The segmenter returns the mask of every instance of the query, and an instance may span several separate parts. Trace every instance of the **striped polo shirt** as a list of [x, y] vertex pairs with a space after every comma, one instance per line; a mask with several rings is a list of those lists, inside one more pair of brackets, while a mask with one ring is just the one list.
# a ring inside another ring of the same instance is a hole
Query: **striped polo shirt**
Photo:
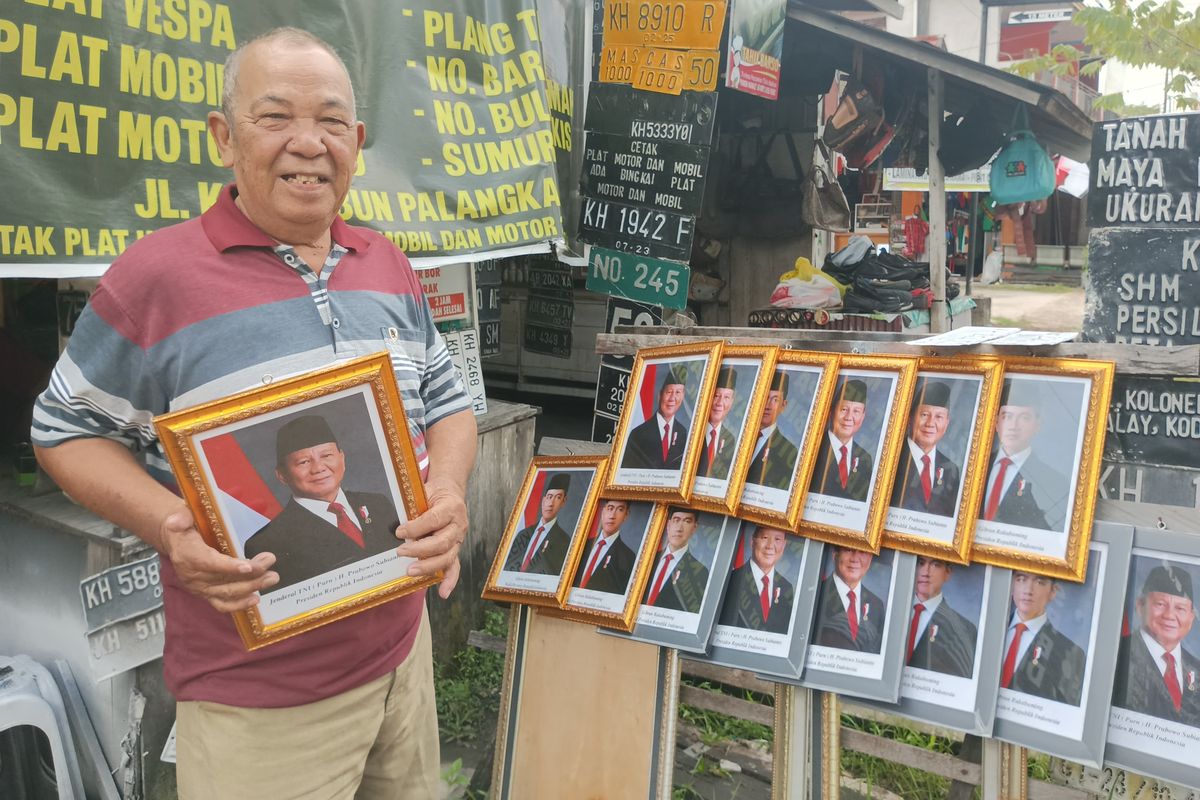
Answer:
[[[132, 447], [144, 460], [149, 473], [170, 487], [175, 484], [152, 424], [153, 416], [209, 401], [344, 360], [386, 350], [391, 358], [420, 464], [427, 466], [424, 431], [445, 417], [470, 408], [470, 400], [435, 327], [420, 285], [404, 254], [379, 234], [335, 219], [331, 229], [334, 244], [319, 276], [291, 251], [262, 232], [234, 205], [235, 187], [230, 184], [203, 216], [162, 230], [133, 243], [103, 276], [34, 410], [32, 441], [45, 448], [79, 437], [107, 437]], [[252, 652], [246, 651], [230, 618], [182, 588], [167, 558], [161, 558], [167, 623], [164, 669], [167, 686], [180, 700], [204, 700], [246, 707], [281, 707], [311, 702], [353, 688], [391, 670], [407, 656], [419, 621], [424, 594], [420, 592]]]

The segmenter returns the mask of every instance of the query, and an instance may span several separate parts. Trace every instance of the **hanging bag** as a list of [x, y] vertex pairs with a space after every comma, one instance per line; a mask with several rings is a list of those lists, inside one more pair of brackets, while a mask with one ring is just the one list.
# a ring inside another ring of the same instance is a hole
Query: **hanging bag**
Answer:
[[801, 221], [812, 228], [834, 231], [848, 231], [850, 223], [850, 209], [843, 191], [836, 179], [832, 165], [829, 151], [824, 142], [817, 140], [813, 158], [813, 167], [808, 173], [804, 182], [800, 214]]
[[1029, 202], [1047, 198], [1054, 192], [1056, 183], [1054, 166], [1049, 156], [1028, 127], [1028, 119], [1024, 105], [1019, 105], [1011, 123], [1007, 143], [993, 162], [990, 173], [990, 191], [992, 199], [1000, 205]]

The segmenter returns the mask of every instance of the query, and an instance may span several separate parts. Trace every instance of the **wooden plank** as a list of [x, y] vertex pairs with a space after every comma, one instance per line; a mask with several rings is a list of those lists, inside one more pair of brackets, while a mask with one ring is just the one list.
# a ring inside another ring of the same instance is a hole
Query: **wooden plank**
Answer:
[[1082, 790], [1031, 780], [1028, 785], [1028, 800], [1096, 800], [1097, 796], [1091, 793]]
[[552, 437], [544, 437], [539, 441], [538, 455], [607, 455], [610, 449], [610, 445], [603, 443], [594, 443], [581, 440]]
[[882, 724], [914, 730], [954, 741], [961, 741], [964, 736], [961, 732], [891, 713], [878, 709], [856, 704], [852, 699], [843, 697], [841, 713]]
[[504, 654], [506, 651], [506, 639], [480, 631], [473, 630], [468, 633], [467, 644], [470, 646], [480, 650]]
[[770, 707], [743, 700], [739, 698], [689, 686], [680, 686], [679, 702], [705, 710], [720, 713], [769, 726], [774, 725], [774, 710]]
[[1200, 529], [1200, 509], [1145, 503], [1137, 503], [1099, 498], [1096, 504], [1095, 517], [1097, 521], [1115, 522], [1143, 528], [1149, 527], [1184, 532], [1194, 532]]
[[773, 697], [776, 684], [758, 679], [753, 672], [721, 666], [712, 663], [683, 660], [683, 673], [687, 676], [720, 683], [761, 693]]
[[853, 750], [915, 768], [950, 779], [977, 785], [980, 781], [980, 767], [947, 754], [933, 752], [892, 740], [841, 726], [841, 744], [843, 748]]

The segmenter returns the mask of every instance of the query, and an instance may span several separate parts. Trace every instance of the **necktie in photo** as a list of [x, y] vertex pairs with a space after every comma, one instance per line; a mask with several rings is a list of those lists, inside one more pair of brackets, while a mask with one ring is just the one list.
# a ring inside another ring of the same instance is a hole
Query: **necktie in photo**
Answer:
[[912, 619], [910, 625], [907, 650], [906, 663], [910, 662], [914, 652], [919, 622], [921, 616], [925, 610], [925, 606], [920, 603], [914, 604]]
[[711, 475], [716, 452], [717, 433], [715, 429], [709, 431], [710, 433], [708, 447], [707, 474]]
[[586, 588], [589, 581], [596, 567], [602, 553], [605, 547], [605, 538], [602, 536], [598, 536], [592, 557], [589, 562], [579, 588]]
[[520, 571], [525, 572], [528, 568], [540, 543], [542, 535], [545, 530], [545, 525], [539, 525], [534, 535], [521, 566]]
[[1182, 703], [1182, 695], [1181, 688], [1176, 674], [1175, 665], [1175, 657], [1170, 653], [1164, 653], [1162, 657], [1166, 665], [1166, 669], [1163, 676], [1166, 687], [1177, 713], [1181, 711]]
[[844, 489], [847, 487], [849, 470], [848, 463], [848, 451], [846, 446], [842, 445], [840, 449], [841, 458], [838, 465], [840, 485]]
[[767, 443], [769, 438], [766, 433], [760, 433], [759, 443], [756, 450], [756, 458], [761, 457], [758, 473], [757, 483], [762, 484], [765, 479], [765, 474], [767, 466]]
[[1013, 462], [1007, 457], [1002, 457], [999, 462], [999, 468], [990, 490], [984, 513], [984, 520], [993, 520], [997, 512], [1002, 492], [1007, 469]]
[[856, 596], [854, 591], [850, 590], [847, 595], [848, 599], [847, 618], [849, 628], [852, 640], [856, 641], [859, 628], [859, 622], [857, 608]]
[[669, 438], [670, 424], [668, 423], [664, 425], [662, 440], [662, 459], [665, 464], [668, 460], [669, 442]]
[[1015, 632], [1011, 643], [1003, 663], [1000, 687], [1006, 689], [1010, 687], [1013, 678], [1017, 663], [1017, 658], [1019, 647], [1023, 633], [1027, 630], [1027, 626], [1023, 623], [1018, 623], [1015, 627]]
[[340, 503], [332, 502], [329, 505], [327, 510], [335, 515], [338, 529], [346, 536], [353, 541], [361, 548], [365, 548], [365, 543], [361, 532], [349, 518], [345, 509]]
[[927, 505], [931, 499], [932, 488], [931, 471], [931, 463], [928, 454], [922, 455], [923, 468], [920, 477], [925, 501]]
[[647, 601], [647, 604], [652, 605], [654, 604], [660, 592], [671, 563], [673, 559], [672, 553], [667, 553], [664, 557], [657, 577]]
[[764, 621], [768, 620], [770, 609], [770, 598], [769, 579], [765, 574], [762, 578], [762, 589], [760, 593], [760, 604]]

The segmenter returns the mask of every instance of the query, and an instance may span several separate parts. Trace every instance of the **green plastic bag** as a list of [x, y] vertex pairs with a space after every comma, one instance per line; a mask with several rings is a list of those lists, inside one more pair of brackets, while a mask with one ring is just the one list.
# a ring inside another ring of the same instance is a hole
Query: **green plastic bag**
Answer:
[[990, 191], [992, 199], [999, 205], [1004, 205], [1035, 201], [1049, 197], [1057, 187], [1054, 165], [1046, 151], [1028, 128], [1028, 121], [1025, 109], [1022, 104], [1013, 116], [1012, 130], [1008, 135], [1009, 142], [997, 155], [990, 169]]

